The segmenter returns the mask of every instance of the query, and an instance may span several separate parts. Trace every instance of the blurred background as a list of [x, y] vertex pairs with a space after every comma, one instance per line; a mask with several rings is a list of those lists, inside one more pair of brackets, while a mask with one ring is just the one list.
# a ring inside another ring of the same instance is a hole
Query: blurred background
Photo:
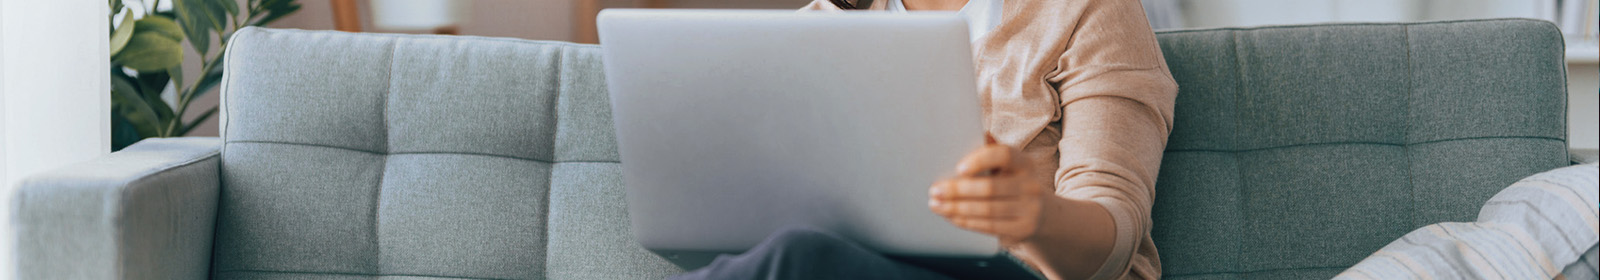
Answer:
[[[1383, 22], [1515, 17], [1542, 19], [1560, 23], [1567, 33], [1593, 36], [1596, 26], [1593, 22], [1595, 8], [1593, 0], [1221, 0], [1142, 0], [1156, 29], [1193, 28], [1334, 22]], [[335, 17], [346, 16], [335, 13], [334, 6], [341, 2], [353, 3], [363, 31], [418, 33], [417, 30], [399, 29], [381, 23], [374, 25], [374, 10], [412, 12], [402, 17], [422, 18], [424, 14], [439, 12], [437, 7], [447, 6], [463, 11], [453, 15], [460, 34], [593, 43], [592, 24], [593, 14], [604, 8], [702, 8], [725, 9], [794, 9], [811, 2], [807, 0], [549, 0], [525, 1], [483, 0], [332, 0], [325, 4], [310, 0], [300, 12], [278, 22], [275, 27], [310, 29], [336, 29]], [[412, 20], [439, 22], [430, 18]]]
[[[1154, 29], [1206, 28], [1338, 22], [1393, 22], [1455, 20], [1485, 18], [1532, 18], [1553, 22], [1562, 29], [1568, 42], [1568, 58], [1572, 107], [1569, 111], [1572, 148], [1592, 158], [1599, 143], [1600, 112], [1600, 71], [1596, 67], [1600, 57], [1597, 36], [1597, 14], [1600, 10], [1599, 0], [1210, 0], [1142, 0]], [[594, 16], [603, 8], [796, 9], [810, 0], [548, 0], [522, 1], [496, 0], [332, 0], [306, 2], [300, 11], [274, 23], [271, 27], [309, 29], [339, 29], [368, 32], [439, 33], [595, 43]], [[200, 125], [191, 135], [215, 136], [214, 120]], [[208, 106], [215, 101], [214, 93], [209, 99], [196, 101]]]
[[[1600, 71], [1597, 66], [1600, 49], [1597, 45], [1597, 14], [1600, 10], [1599, 0], [1198, 0], [1141, 0], [1153, 27], [1158, 30], [1343, 22], [1394, 22], [1456, 20], [1486, 18], [1529, 18], [1549, 21], [1561, 28], [1567, 39], [1567, 61], [1569, 65], [1569, 126], [1571, 147], [1575, 154], [1593, 159], [1600, 144], [1600, 93]], [[595, 16], [600, 10], [610, 8], [786, 9], [793, 9], [809, 4], [809, 0], [543, 0], [520, 1], [506, 0], [314, 0], [298, 2], [299, 8], [265, 25], [269, 27], [361, 32], [449, 34], [596, 43]], [[182, 136], [217, 136], [217, 118], [204, 115], [203, 110], [190, 110], [180, 115], [183, 122], [193, 122], [193, 129], [182, 131]], [[219, 99], [215, 88], [208, 88], [188, 105], [197, 108], [213, 108]], [[205, 61], [194, 52], [185, 52], [181, 69], [200, 69]], [[172, 1], [144, 0], [158, 11], [170, 10]], [[183, 80], [192, 81], [201, 77], [201, 71], [183, 71]], [[267, 0], [235, 0], [241, 3]]]
[[[1597, 52], [1596, 27], [1597, 0], [1188, 0], [1142, 0], [1153, 27], [1157, 30], [1341, 22], [1393, 22], [1515, 17], [1548, 20], [1561, 27], [1569, 40], [1568, 55], [1575, 77], [1573, 90], [1590, 93], [1576, 96], [1589, 107], [1572, 109], [1575, 125], [1586, 124], [1586, 133], [1574, 133], [1574, 141], [1591, 150], [1596, 146], [1596, 69]], [[593, 18], [600, 10], [610, 8], [794, 9], [807, 4], [809, 0], [542, 0], [527, 1], [494, 0], [320, 0], [300, 2], [301, 8], [267, 25], [271, 27], [362, 32], [450, 34], [597, 43]], [[217, 136], [216, 118], [202, 119], [187, 136]], [[217, 94], [202, 94], [191, 106], [210, 109], [217, 101]], [[202, 60], [189, 52], [183, 68], [199, 69]], [[202, 112], [190, 110], [183, 118], [196, 119]], [[183, 73], [191, 80], [199, 77], [198, 70]], [[164, 1], [155, 10], [170, 9], [171, 1]]]

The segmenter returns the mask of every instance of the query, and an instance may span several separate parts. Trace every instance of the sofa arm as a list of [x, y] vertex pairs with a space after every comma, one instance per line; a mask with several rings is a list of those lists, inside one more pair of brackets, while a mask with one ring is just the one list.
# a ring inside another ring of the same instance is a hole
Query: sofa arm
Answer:
[[32, 176], [22, 180], [13, 198], [11, 223], [16, 237], [17, 279], [207, 279], [220, 184], [219, 169], [221, 141], [215, 138], [146, 139], [121, 151], [84, 162]]

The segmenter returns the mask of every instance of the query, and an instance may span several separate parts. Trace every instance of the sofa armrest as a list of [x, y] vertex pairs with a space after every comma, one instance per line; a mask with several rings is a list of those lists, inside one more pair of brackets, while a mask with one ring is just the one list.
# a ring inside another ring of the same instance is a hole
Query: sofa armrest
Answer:
[[11, 222], [16, 236], [17, 279], [207, 279], [220, 184], [219, 171], [221, 141], [215, 138], [146, 139], [121, 151], [85, 162], [31, 176], [22, 181], [13, 197]]

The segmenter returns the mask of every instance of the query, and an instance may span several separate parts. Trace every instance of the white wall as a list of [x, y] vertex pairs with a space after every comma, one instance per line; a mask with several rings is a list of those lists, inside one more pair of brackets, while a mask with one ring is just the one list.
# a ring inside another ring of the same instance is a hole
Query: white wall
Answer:
[[12, 247], [13, 240], [10, 225], [10, 196], [19, 180], [31, 174], [92, 158], [107, 153], [109, 149], [109, 24], [107, 16], [109, 9], [105, 0], [2, 0], [0, 4], [0, 74], [0, 215], [5, 221], [0, 226], [0, 278], [12, 278], [15, 264]]
[[1328, 22], [1383, 22], [1512, 17], [1554, 19], [1555, 8], [1551, 1], [1508, 0], [1257, 0], [1181, 0], [1188, 27], [1204, 28], [1217, 27], [1323, 23]]
[[1306, 24], [1332, 22], [1365, 22], [1412, 21], [1420, 19], [1424, 14], [1423, 10], [1429, 0], [1220, 0], [1183, 0], [1181, 4], [1183, 9], [1187, 27], [1199, 28], [1295, 24]]
[[1585, 63], [1568, 63], [1568, 86], [1569, 94], [1568, 123], [1569, 133], [1568, 137], [1569, 145], [1573, 153], [1581, 158], [1594, 159], [1600, 155], [1600, 92], [1600, 68], [1600, 64], [1589, 62]]
[[1552, 1], [1540, 0], [1536, 1], [1524, 0], [1429, 0], [1429, 7], [1424, 15], [1423, 19], [1430, 20], [1442, 20], [1509, 17], [1534, 18], [1553, 20], [1555, 11]]

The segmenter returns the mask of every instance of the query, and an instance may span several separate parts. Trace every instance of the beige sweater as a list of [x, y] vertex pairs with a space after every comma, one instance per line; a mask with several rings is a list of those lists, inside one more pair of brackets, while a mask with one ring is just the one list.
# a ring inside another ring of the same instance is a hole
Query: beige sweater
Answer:
[[[1177, 86], [1167, 68], [1157, 42], [1138, 0], [1005, 0], [1002, 23], [974, 44], [976, 71], [987, 128], [1000, 142], [1022, 148], [1023, 154], [1033, 160], [1039, 174], [1054, 174], [1038, 179], [1054, 185], [1058, 196], [1097, 202], [1110, 212], [1116, 225], [1116, 245], [1093, 279], [1158, 279], [1161, 273], [1159, 258], [1150, 236], [1151, 212], [1158, 169], [1167, 137], [1171, 131]], [[802, 10], [838, 10], [828, 0], [816, 0]], [[1017, 255], [1036, 267], [1043, 263], [1027, 254]], [[868, 9], [883, 10], [887, 1], [877, 0]]]

